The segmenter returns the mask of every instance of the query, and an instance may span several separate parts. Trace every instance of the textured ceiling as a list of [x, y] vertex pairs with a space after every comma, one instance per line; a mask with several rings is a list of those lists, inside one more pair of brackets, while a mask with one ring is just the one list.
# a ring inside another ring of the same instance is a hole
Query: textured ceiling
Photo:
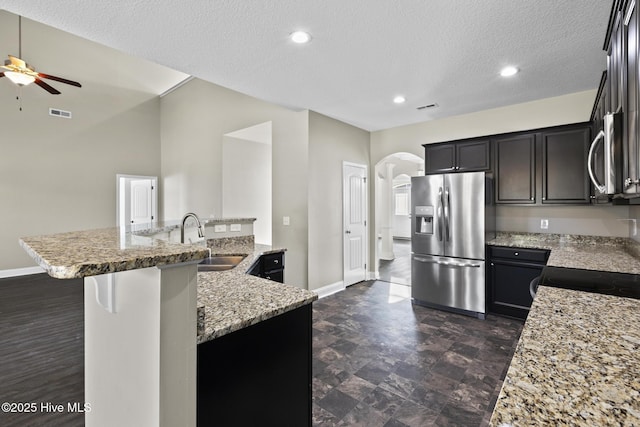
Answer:
[[[0, 8], [122, 51], [252, 96], [295, 109], [310, 109], [368, 130], [382, 129], [596, 88], [606, 63], [602, 47], [612, 0], [276, 0], [194, 0], [189, 2], [172, 0], [112, 0], [108, 1], [46, 0], [0, 0]], [[308, 30], [314, 37], [309, 45], [296, 45], [288, 40], [289, 33], [298, 29]], [[508, 64], [518, 66], [522, 71], [508, 80], [498, 76], [499, 69]], [[393, 104], [392, 98], [400, 93], [408, 99], [404, 105]], [[417, 111], [417, 107], [437, 102], [439, 108]]]

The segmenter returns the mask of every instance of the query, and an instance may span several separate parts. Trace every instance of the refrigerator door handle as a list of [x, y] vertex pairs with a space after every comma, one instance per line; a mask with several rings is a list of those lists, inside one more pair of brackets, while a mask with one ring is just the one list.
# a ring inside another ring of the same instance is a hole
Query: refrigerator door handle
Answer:
[[437, 215], [438, 221], [438, 240], [441, 241], [443, 240], [443, 207], [444, 205], [442, 188], [440, 186], [438, 197], [439, 203]]
[[450, 240], [450, 226], [449, 222], [450, 218], [450, 200], [449, 189], [445, 187], [445, 193], [446, 203], [444, 206], [444, 217], [446, 234], [445, 235], [445, 240], [448, 241]]
[[482, 265], [479, 264], [471, 263], [464, 263], [448, 262], [439, 260], [435, 260], [417, 257], [414, 257], [415, 260], [420, 262], [436, 264], [445, 266], [458, 267], [467, 267], [478, 268]]

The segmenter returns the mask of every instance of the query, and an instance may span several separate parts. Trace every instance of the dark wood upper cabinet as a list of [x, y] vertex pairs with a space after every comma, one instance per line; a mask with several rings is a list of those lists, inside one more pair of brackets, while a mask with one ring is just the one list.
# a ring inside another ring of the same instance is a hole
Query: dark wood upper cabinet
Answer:
[[591, 186], [588, 180], [587, 163], [587, 155], [591, 139], [591, 126], [587, 124], [580, 126], [547, 131], [541, 133], [542, 155], [542, 204], [586, 204], [590, 203]]
[[490, 142], [487, 138], [486, 140], [481, 140], [456, 144], [456, 157], [457, 161], [456, 170], [461, 171], [471, 171], [490, 170]]
[[425, 174], [451, 172], [455, 170], [455, 155], [456, 153], [454, 144], [425, 144]]
[[503, 137], [498, 137], [493, 139], [495, 154], [495, 168], [496, 204], [535, 204], [535, 168], [536, 164], [535, 153], [535, 134], [522, 134]]
[[425, 152], [425, 174], [489, 170], [491, 168], [490, 161], [490, 141], [487, 139], [476, 139], [463, 142], [456, 142], [432, 144], [424, 144]]

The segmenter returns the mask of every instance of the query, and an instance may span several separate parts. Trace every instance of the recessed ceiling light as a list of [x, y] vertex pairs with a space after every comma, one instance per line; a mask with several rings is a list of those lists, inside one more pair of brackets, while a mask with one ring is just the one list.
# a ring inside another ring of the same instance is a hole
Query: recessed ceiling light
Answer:
[[406, 100], [404, 96], [398, 95], [400, 96], [396, 96], [393, 100], [393, 102], [397, 104], [401, 104], [405, 102]]
[[298, 44], [303, 44], [307, 43], [311, 40], [311, 36], [309, 33], [302, 31], [295, 31], [290, 34], [290, 37], [292, 41]]
[[514, 75], [518, 73], [519, 72], [518, 68], [511, 66], [506, 66], [508, 67], [504, 67], [500, 72], [500, 75], [503, 77], [509, 77]]

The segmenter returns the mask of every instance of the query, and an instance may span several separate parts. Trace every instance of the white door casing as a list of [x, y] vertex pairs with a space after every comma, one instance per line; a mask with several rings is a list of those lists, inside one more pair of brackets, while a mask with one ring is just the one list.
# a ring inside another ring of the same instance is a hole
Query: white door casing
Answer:
[[347, 162], [343, 162], [343, 281], [346, 286], [366, 280], [367, 246], [367, 216], [368, 212], [367, 199], [367, 166]]
[[154, 176], [144, 176], [117, 174], [116, 179], [116, 226], [124, 228], [137, 224], [146, 224], [158, 221], [157, 208], [157, 184], [158, 178]]

